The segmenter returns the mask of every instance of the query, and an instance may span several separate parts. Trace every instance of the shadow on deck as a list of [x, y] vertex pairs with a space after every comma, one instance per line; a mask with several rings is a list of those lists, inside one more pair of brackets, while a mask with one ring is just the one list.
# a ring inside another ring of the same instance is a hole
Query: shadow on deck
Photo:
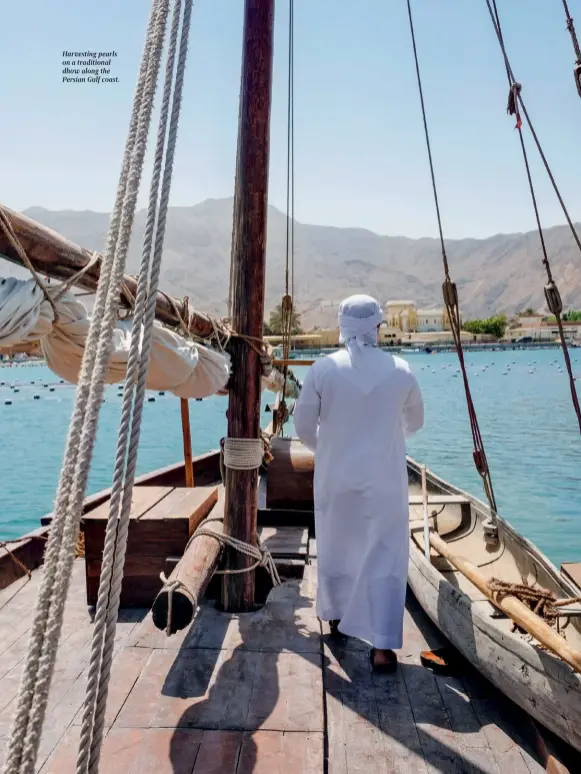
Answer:
[[[201, 608], [192, 627], [168, 639], [142, 611], [127, 611], [120, 625], [106, 720], [108, 732], [103, 747], [100, 770], [106, 774], [287, 774], [336, 774], [408, 772], [470, 772], [474, 774], [528, 774], [545, 771], [536, 758], [532, 730], [525, 715], [465, 663], [453, 677], [437, 676], [420, 665], [419, 651], [442, 644], [442, 637], [424, 615], [414, 597], [408, 596], [399, 669], [394, 675], [374, 675], [369, 666], [367, 646], [356, 640], [331, 641], [315, 615], [315, 565], [307, 565], [303, 581], [290, 581], [272, 592], [265, 607], [257, 613], [237, 616], [222, 614], [209, 602]], [[85, 592], [79, 586], [68, 602], [65, 640], [61, 643], [38, 770], [43, 774], [74, 773], [91, 630], [90, 619], [82, 606]], [[0, 672], [0, 697], [17, 690], [17, 667]], [[0, 750], [8, 737], [11, 700], [0, 711]], [[19, 637], [8, 649], [2, 647], [4, 663], [15, 656]], [[578, 757], [571, 771], [581, 771]]]

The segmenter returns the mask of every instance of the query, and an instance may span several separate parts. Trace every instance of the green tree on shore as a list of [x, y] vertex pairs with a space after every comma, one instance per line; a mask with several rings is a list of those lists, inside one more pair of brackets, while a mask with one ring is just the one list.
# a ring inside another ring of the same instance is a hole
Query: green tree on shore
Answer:
[[[282, 335], [282, 310], [280, 306], [278, 306], [270, 312], [268, 322], [263, 322], [263, 335]], [[300, 316], [298, 312], [294, 311], [292, 313], [292, 320], [291, 335], [298, 335], [303, 332], [300, 321]]]
[[467, 331], [474, 334], [486, 334], [491, 335], [498, 339], [503, 338], [507, 325], [507, 320], [506, 315], [502, 314], [485, 319], [466, 321], [462, 326], [463, 330]]

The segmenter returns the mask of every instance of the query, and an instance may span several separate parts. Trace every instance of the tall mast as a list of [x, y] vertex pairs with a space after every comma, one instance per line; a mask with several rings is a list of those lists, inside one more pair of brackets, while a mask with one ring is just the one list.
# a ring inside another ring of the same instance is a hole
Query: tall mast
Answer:
[[[267, 230], [270, 119], [273, 47], [274, 0], [245, 0], [242, 67], [238, 143], [238, 155], [233, 212], [234, 216], [231, 266], [232, 308], [232, 326], [237, 333], [252, 339], [261, 339], [264, 315], [266, 234]], [[232, 367], [228, 415], [228, 438], [260, 438], [261, 368], [259, 354], [243, 338], [235, 337], [231, 343]], [[224, 528], [225, 534], [256, 545], [258, 470], [233, 470], [226, 467]], [[224, 576], [222, 598], [225, 609], [231, 611], [243, 611], [251, 609], [254, 603], [254, 571]], [[228, 550], [227, 569], [243, 569], [254, 561], [236, 551]]]

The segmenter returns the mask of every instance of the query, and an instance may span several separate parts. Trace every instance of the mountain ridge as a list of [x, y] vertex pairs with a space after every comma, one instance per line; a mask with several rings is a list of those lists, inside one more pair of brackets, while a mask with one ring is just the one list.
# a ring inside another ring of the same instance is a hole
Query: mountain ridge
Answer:
[[[335, 325], [337, 303], [344, 297], [355, 292], [369, 292], [383, 303], [393, 298], [411, 298], [421, 307], [441, 305], [442, 263], [439, 239], [381, 235], [364, 228], [305, 224], [295, 220], [295, 301], [305, 327]], [[483, 239], [469, 238], [445, 240], [451, 276], [457, 282], [464, 319], [502, 312], [511, 314], [529, 306], [541, 309], [545, 307], [543, 287], [546, 279], [537, 232], [516, 232], [508, 234], [496, 234]], [[169, 209], [160, 285], [166, 292], [178, 296], [187, 295], [196, 307], [212, 314], [225, 314], [227, 306], [233, 199], [208, 199], [193, 206], [173, 207]], [[109, 222], [109, 213], [70, 209], [55, 211], [37, 206], [24, 209], [24, 214], [79, 244], [93, 250], [103, 250]], [[581, 257], [568, 226], [554, 226], [544, 231], [549, 259], [566, 308], [581, 304]], [[269, 205], [268, 223], [266, 294], [268, 311], [278, 303], [283, 292], [286, 245], [286, 215]], [[134, 231], [128, 258], [128, 273], [135, 273], [139, 266], [146, 210], [136, 212]], [[12, 272], [11, 264], [5, 263], [0, 272], [4, 276]]]

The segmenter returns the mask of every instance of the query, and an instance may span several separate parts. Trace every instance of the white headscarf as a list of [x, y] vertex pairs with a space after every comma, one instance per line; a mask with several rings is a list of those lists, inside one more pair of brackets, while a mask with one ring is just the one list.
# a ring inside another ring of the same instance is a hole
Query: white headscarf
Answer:
[[340, 343], [344, 343], [350, 355], [352, 362], [363, 352], [365, 345], [377, 346], [378, 336], [378, 326], [383, 322], [383, 314], [380, 304], [373, 298], [366, 295], [353, 295], [343, 301], [339, 308], [338, 320], [340, 332]]

